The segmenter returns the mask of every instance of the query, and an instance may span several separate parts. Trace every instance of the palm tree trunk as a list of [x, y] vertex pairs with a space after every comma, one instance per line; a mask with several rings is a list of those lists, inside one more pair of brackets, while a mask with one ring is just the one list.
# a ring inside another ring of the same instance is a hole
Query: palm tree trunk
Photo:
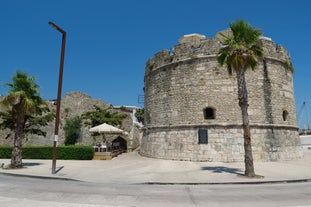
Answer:
[[22, 141], [21, 134], [17, 132], [16, 132], [14, 136], [14, 144], [12, 153], [11, 162], [11, 168], [22, 168]]
[[244, 137], [244, 147], [245, 155], [244, 159], [245, 165], [245, 176], [250, 177], [255, 177], [255, 174], [253, 160], [251, 142], [251, 138], [249, 122], [248, 111], [248, 95], [245, 78], [245, 71], [246, 70], [242, 69], [237, 71], [238, 94], [239, 104], [242, 114], [242, 121]]
[[[24, 110], [20, 110], [20, 112], [17, 117], [16, 127], [15, 132], [14, 139], [14, 143], [11, 160], [11, 168], [22, 168], [22, 142], [23, 132], [25, 120], [25, 114], [21, 112]], [[23, 107], [21, 103], [18, 107], [22, 108]]]

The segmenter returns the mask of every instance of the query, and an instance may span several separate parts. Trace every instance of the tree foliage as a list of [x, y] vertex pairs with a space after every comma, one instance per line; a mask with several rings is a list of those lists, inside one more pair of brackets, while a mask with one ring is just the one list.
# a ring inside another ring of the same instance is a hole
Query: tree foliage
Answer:
[[108, 109], [103, 109], [95, 105], [94, 106], [95, 110], [94, 111], [90, 111], [83, 114], [82, 115], [82, 119], [87, 121], [84, 123], [92, 127], [105, 123], [115, 126], [121, 125], [122, 124], [122, 120], [127, 117], [127, 115], [122, 113], [114, 112]]
[[65, 134], [65, 140], [64, 144], [67, 146], [68, 145], [75, 145], [80, 135], [82, 125], [82, 121], [80, 117], [78, 116], [71, 118], [67, 118], [65, 124], [64, 128]]
[[254, 69], [258, 62], [258, 59], [263, 57], [263, 51], [262, 47], [259, 42], [259, 38], [263, 33], [258, 29], [254, 28], [248, 23], [242, 20], [238, 20], [229, 24], [232, 34], [233, 35], [227, 35], [220, 33], [223, 38], [222, 45], [223, 43], [223, 47], [219, 50], [217, 58], [218, 58], [218, 62], [222, 65], [226, 65], [229, 74], [232, 74], [233, 70], [235, 71], [241, 70], [245, 70], [248, 68]]
[[14, 144], [12, 153], [11, 164], [11, 168], [18, 168], [22, 167], [22, 139], [25, 138], [26, 134], [34, 134], [46, 136], [46, 132], [43, 131], [38, 127], [47, 125], [49, 121], [53, 120], [53, 115], [49, 113], [49, 109], [46, 102], [42, 99], [38, 90], [39, 86], [35, 82], [35, 77], [28, 77], [27, 73], [17, 71], [14, 75], [12, 83], [5, 83], [10, 89], [7, 96], [0, 103], [5, 107], [4, 111], [0, 112], [0, 116], [1, 120], [0, 127], [2, 129], [10, 129], [14, 135]]
[[135, 115], [138, 121], [139, 122], [144, 124], [144, 108], [140, 109], [137, 109], [137, 110], [135, 114]]

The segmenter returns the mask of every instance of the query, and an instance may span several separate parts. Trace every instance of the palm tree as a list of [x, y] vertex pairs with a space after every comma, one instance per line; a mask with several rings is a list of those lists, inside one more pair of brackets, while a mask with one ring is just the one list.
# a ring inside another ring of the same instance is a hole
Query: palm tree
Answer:
[[259, 39], [262, 34], [260, 30], [254, 28], [248, 23], [242, 20], [238, 20], [234, 22], [229, 24], [232, 33], [228, 35], [221, 33], [220, 34], [222, 37], [222, 43], [223, 47], [220, 48], [218, 52], [217, 57], [218, 62], [222, 65], [226, 65], [229, 74], [232, 74], [233, 70], [236, 73], [238, 90], [238, 95], [239, 105], [241, 109], [242, 115], [242, 122], [244, 135], [245, 167], [245, 176], [251, 177], [255, 177], [255, 174], [253, 160], [251, 144], [251, 138], [249, 122], [248, 111], [248, 95], [245, 78], [245, 71], [250, 67], [253, 71], [256, 66], [259, 59], [263, 57], [263, 50], [261, 45], [260, 47], [260, 39]]
[[0, 112], [0, 117], [2, 118], [2, 122], [0, 124], [1, 129], [8, 128], [14, 131], [14, 141], [11, 162], [11, 168], [22, 168], [22, 140], [25, 136], [26, 133], [29, 133], [43, 135], [46, 133], [35, 127], [41, 126], [46, 124], [53, 119], [53, 115], [50, 113], [46, 113], [50, 111], [49, 110], [45, 101], [41, 98], [38, 90], [39, 86], [34, 82], [35, 78], [34, 77], [30, 77], [25, 73], [17, 71], [13, 77], [13, 83], [5, 83], [6, 86], [10, 87], [8, 94], [1, 103], [3, 105], [7, 107], [7, 112]]

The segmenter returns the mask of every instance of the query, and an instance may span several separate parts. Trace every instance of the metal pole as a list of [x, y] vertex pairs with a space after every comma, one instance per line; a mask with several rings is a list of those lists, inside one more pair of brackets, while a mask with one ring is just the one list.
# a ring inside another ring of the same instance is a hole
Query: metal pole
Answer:
[[52, 22], [49, 22], [49, 25], [56, 29], [58, 31], [62, 33], [62, 44], [61, 51], [59, 75], [58, 85], [57, 102], [56, 114], [55, 123], [54, 139], [53, 144], [53, 149], [52, 168], [52, 174], [55, 174], [56, 172], [56, 166], [57, 148], [58, 136], [59, 130], [60, 110], [61, 100], [62, 84], [63, 74], [64, 58], [65, 52], [66, 36], [66, 32]]

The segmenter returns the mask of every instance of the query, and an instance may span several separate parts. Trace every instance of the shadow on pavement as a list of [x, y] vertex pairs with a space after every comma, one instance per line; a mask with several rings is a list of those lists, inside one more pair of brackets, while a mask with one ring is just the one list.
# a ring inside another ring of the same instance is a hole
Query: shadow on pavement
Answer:
[[63, 166], [59, 167], [59, 168], [55, 170], [55, 173], [57, 173], [63, 169], [65, 167]]
[[224, 173], [236, 174], [240, 174], [243, 172], [239, 169], [235, 168], [231, 168], [220, 166], [215, 166], [211, 167], [202, 167], [201, 170], [205, 170], [214, 172], [215, 173], [222, 173], [226, 172]]
[[23, 163], [23, 167], [27, 167], [34, 166], [42, 165], [44, 163], [27, 162], [25, 163]]

